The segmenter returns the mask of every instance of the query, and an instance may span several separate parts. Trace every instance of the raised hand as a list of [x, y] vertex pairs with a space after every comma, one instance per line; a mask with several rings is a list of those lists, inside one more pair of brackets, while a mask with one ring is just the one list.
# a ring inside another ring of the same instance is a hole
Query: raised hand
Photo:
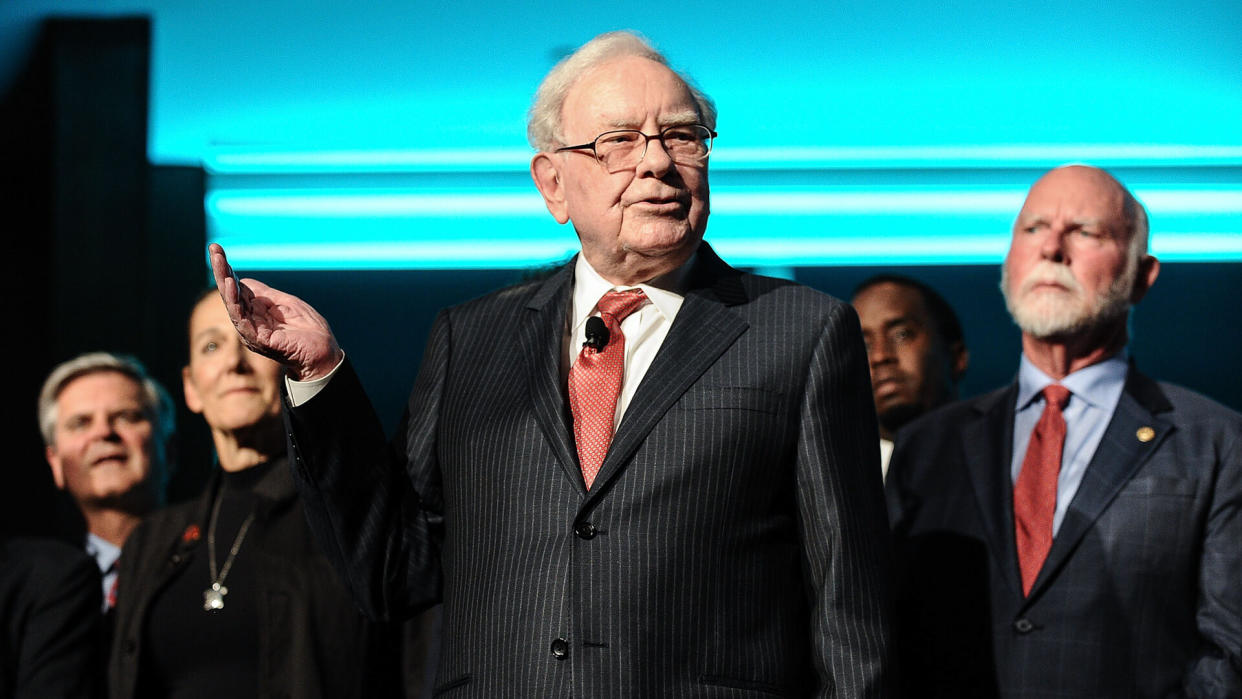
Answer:
[[209, 256], [215, 281], [233, 324], [244, 342], [252, 351], [269, 357], [285, 365], [293, 379], [305, 381], [325, 376], [338, 364], [343, 354], [326, 320], [312, 307], [297, 297], [275, 289], [255, 279], [239, 279], [229, 264], [222, 246], [213, 243], [209, 247]]

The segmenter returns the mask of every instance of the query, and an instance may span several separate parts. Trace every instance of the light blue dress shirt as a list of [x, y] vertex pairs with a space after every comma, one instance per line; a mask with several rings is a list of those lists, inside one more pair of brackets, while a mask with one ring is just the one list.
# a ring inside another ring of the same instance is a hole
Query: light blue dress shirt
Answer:
[[[1128, 369], [1125, 350], [1114, 357], [1071, 373], [1058, 383], [1071, 391], [1071, 396], [1063, 412], [1067, 428], [1066, 438], [1057, 486], [1057, 499], [1053, 523], [1053, 536], [1057, 533], [1069, 504], [1078, 490], [1086, 470], [1100, 443], [1122, 394]], [[1018, 394], [1015, 409], [1013, 449], [1011, 467], [1012, 483], [1017, 483], [1032, 432], [1044, 409], [1043, 389], [1056, 381], [1041, 371], [1023, 355], [1020, 362]]]

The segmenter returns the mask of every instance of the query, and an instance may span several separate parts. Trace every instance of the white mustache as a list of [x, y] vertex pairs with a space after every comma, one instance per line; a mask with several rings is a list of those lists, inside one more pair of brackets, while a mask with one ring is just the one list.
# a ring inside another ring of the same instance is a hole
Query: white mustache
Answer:
[[1083, 289], [1066, 266], [1047, 261], [1041, 261], [1028, 274], [1021, 287], [1021, 292], [1025, 294], [1031, 291], [1036, 285], [1050, 283], [1060, 285], [1075, 295], [1081, 296]]

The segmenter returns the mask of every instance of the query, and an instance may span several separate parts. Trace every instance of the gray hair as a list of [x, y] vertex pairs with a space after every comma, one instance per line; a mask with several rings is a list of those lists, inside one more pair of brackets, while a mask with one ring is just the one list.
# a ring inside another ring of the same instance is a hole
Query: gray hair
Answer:
[[[599, 35], [563, 59], [552, 68], [539, 86], [528, 114], [527, 133], [529, 143], [538, 151], [552, 151], [559, 145], [565, 145], [561, 136], [563, 103], [573, 86], [589, 70], [616, 58], [635, 56], [649, 59], [671, 69], [666, 58], [637, 33], [630, 31], [613, 31]], [[690, 91], [696, 104], [699, 117], [708, 128], [715, 129], [717, 112], [713, 101], [693, 84], [691, 78], [674, 70]]]
[[1125, 195], [1125, 208], [1127, 223], [1131, 237], [1129, 251], [1131, 259], [1135, 264], [1148, 253], [1149, 224], [1147, 211], [1144, 206], [1129, 190], [1122, 185]]
[[102, 352], [93, 352], [80, 355], [55, 367], [43, 384], [38, 401], [38, 413], [40, 428], [45, 446], [53, 446], [55, 442], [55, 428], [58, 418], [57, 400], [60, 394], [72, 381], [86, 375], [110, 372], [122, 374], [140, 385], [144, 412], [152, 422], [161, 443], [165, 445], [175, 432], [175, 407], [168, 393], [161, 384], [149, 375], [142, 363], [132, 357]]

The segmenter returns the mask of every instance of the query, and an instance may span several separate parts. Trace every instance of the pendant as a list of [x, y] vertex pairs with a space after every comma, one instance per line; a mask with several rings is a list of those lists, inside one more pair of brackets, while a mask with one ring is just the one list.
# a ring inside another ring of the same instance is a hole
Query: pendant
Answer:
[[217, 582], [213, 582], [211, 588], [203, 592], [204, 601], [203, 606], [204, 611], [215, 611], [223, 609], [224, 605], [224, 597], [228, 592], [228, 588]]

